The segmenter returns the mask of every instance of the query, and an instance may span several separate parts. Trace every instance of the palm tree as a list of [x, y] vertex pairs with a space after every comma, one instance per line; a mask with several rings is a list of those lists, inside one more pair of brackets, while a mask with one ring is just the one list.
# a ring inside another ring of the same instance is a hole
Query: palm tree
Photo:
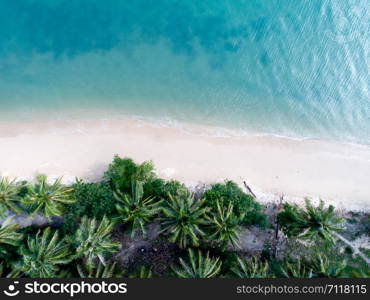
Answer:
[[370, 259], [360, 251], [359, 247], [355, 245], [337, 232], [343, 229], [341, 225], [344, 220], [335, 216], [334, 208], [331, 204], [328, 208], [324, 208], [324, 203], [321, 199], [319, 206], [314, 207], [308, 199], [306, 199], [306, 205], [305, 209], [301, 209], [297, 205], [293, 205], [286, 203], [283, 208], [283, 211], [278, 214], [278, 221], [283, 231], [289, 237], [297, 237], [301, 239], [307, 239], [314, 240], [318, 238], [328, 241], [333, 244], [338, 239], [349, 246], [354, 250], [354, 254], [358, 255], [368, 264], [370, 264]]
[[0, 254], [6, 254], [7, 251], [3, 248], [3, 244], [14, 246], [18, 246], [23, 238], [23, 234], [16, 232], [19, 230], [20, 226], [17, 224], [11, 224], [11, 218], [7, 218], [2, 224], [0, 228]]
[[210, 234], [209, 238], [215, 240], [221, 244], [224, 249], [228, 246], [229, 242], [234, 248], [239, 248], [239, 233], [240, 229], [239, 224], [240, 220], [233, 212], [233, 204], [230, 202], [228, 206], [226, 207], [218, 201], [217, 203], [217, 211], [212, 218], [209, 218], [210, 226]]
[[32, 277], [47, 278], [54, 277], [59, 270], [59, 266], [70, 262], [72, 258], [68, 244], [66, 243], [64, 239], [59, 240], [58, 235], [58, 231], [55, 231], [52, 235], [50, 227], [47, 227], [43, 232], [39, 231], [34, 237], [28, 237], [27, 241], [27, 245], [22, 245], [19, 251], [21, 258], [15, 265], [15, 269], [21, 271], [26, 275]]
[[163, 228], [161, 232], [167, 232], [170, 236], [169, 240], [172, 242], [177, 242], [181, 248], [185, 248], [188, 244], [192, 244], [194, 246], [198, 246], [200, 241], [199, 237], [204, 235], [202, 227], [208, 224], [206, 213], [210, 210], [204, 207], [204, 200], [195, 201], [193, 196], [189, 194], [186, 198], [169, 196], [169, 200], [166, 201], [166, 205], [162, 208], [164, 215], [162, 224]]
[[179, 259], [181, 267], [179, 268], [172, 268], [176, 275], [181, 278], [211, 278], [217, 276], [221, 270], [222, 263], [219, 258], [210, 258], [208, 251], [205, 258], [199, 249], [198, 254], [194, 254], [193, 250], [189, 248], [188, 253], [189, 259], [189, 263], [185, 262], [182, 258]]
[[20, 230], [18, 229], [21, 227], [17, 224], [11, 224], [11, 218], [9, 218], [3, 222], [0, 228], [0, 244], [6, 244], [14, 246], [18, 246], [24, 235], [16, 231]]
[[132, 238], [134, 236], [136, 231], [139, 230], [145, 235], [146, 235], [145, 225], [149, 223], [158, 212], [159, 210], [159, 202], [154, 202], [155, 198], [153, 197], [143, 198], [143, 186], [141, 182], [136, 182], [132, 184], [132, 195], [128, 195], [123, 193], [118, 189], [114, 192], [114, 196], [117, 200], [120, 203], [115, 206], [119, 214], [120, 214], [119, 219], [123, 224], [128, 224], [130, 228]]
[[293, 205], [286, 203], [283, 208], [284, 210], [278, 214], [278, 221], [283, 231], [290, 237], [298, 237], [302, 239], [307, 239], [311, 240], [318, 237], [333, 243], [335, 242], [334, 232], [340, 231], [342, 228], [341, 224], [344, 220], [341, 218], [335, 217], [334, 206], [330, 205], [327, 209], [324, 207], [324, 203], [321, 199], [319, 206], [315, 207], [311, 204], [310, 200], [306, 199], [306, 205], [305, 209], [301, 209], [297, 205]]
[[132, 273], [129, 277], [132, 278], [152, 278], [152, 272], [151, 268], [148, 268], [144, 266], [142, 266], [136, 271]]
[[7, 211], [12, 211], [19, 214], [22, 213], [22, 209], [17, 205], [19, 203], [20, 199], [19, 194], [20, 190], [22, 187], [21, 185], [17, 185], [16, 180], [10, 180], [9, 178], [5, 177], [0, 177], [0, 216], [3, 217], [7, 214]]
[[59, 216], [63, 215], [64, 209], [64, 204], [68, 204], [76, 202], [72, 198], [72, 188], [68, 188], [61, 184], [61, 178], [56, 179], [53, 184], [47, 184], [47, 175], [38, 175], [36, 179], [36, 183], [33, 185], [29, 185], [28, 189], [28, 193], [23, 200], [24, 204], [29, 207], [33, 215], [41, 211], [45, 216], [49, 218], [53, 216]]
[[285, 260], [283, 267], [282, 266], [281, 271], [284, 277], [291, 278], [312, 278], [313, 276], [312, 267], [306, 267], [306, 264], [304, 263], [299, 259], [294, 259], [294, 261]]
[[336, 262], [332, 259], [329, 259], [325, 254], [321, 253], [316, 253], [314, 257], [310, 262], [310, 265], [312, 265], [313, 273], [314, 273], [316, 277], [334, 278], [341, 277], [342, 274], [344, 274], [344, 271], [347, 265], [346, 260], [337, 258]]
[[97, 266], [95, 265], [92, 267], [84, 267], [80, 265], [77, 265], [77, 269], [80, 277], [83, 278], [118, 278], [123, 277], [124, 272], [120, 270], [118, 270], [115, 263], [103, 265], [100, 261]]
[[268, 263], [266, 262], [259, 262], [255, 256], [250, 260], [244, 260], [239, 257], [237, 259], [238, 262], [237, 266], [232, 267], [231, 270], [233, 274], [240, 278], [264, 278], [268, 277], [269, 267]]
[[111, 233], [115, 224], [109, 220], [105, 215], [99, 225], [95, 218], [89, 220], [85, 215], [81, 220], [80, 226], [76, 232], [75, 237], [71, 238], [71, 242], [75, 245], [76, 249], [76, 257], [81, 257], [86, 259], [86, 265], [89, 267], [94, 267], [95, 261], [98, 258], [102, 264], [105, 265], [106, 256], [110, 254], [114, 253], [119, 250], [120, 244], [111, 240]]

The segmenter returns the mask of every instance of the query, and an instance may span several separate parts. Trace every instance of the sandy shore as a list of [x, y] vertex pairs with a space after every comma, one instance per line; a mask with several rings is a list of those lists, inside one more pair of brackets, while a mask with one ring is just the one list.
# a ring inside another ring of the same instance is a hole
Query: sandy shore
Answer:
[[[266, 200], [283, 193], [291, 199], [299, 200], [306, 196], [314, 198], [320, 197], [326, 201], [335, 203], [339, 206], [355, 209], [370, 209], [370, 147], [314, 140], [299, 141], [268, 136], [264, 137], [253, 136], [240, 138], [203, 136], [188, 133], [175, 127], [166, 127], [144, 121], [132, 120], [111, 120], [109, 121], [80, 121], [36, 123], [8, 123], [0, 122], [0, 174], [19, 178], [30, 179], [37, 173], [45, 173], [55, 176], [63, 175], [66, 181], [73, 180], [76, 176], [89, 180], [95, 180], [100, 177], [115, 154], [131, 157], [138, 161], [153, 160], [159, 175], [165, 178], [174, 178], [185, 182], [190, 185], [220, 181], [231, 179], [241, 184], [244, 179], [260, 198]], [[193, 127], [193, 133], [200, 133], [203, 129]]]

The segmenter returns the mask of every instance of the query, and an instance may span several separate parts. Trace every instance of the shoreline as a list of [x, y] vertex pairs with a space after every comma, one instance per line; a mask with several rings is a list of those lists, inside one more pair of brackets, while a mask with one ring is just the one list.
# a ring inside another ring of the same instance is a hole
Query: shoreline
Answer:
[[[370, 176], [370, 146], [311, 139], [296, 140], [282, 137], [263, 135], [259, 136], [221, 137], [190, 133], [175, 127], [166, 126], [146, 120], [122, 119], [118, 120], [108, 120], [37, 122], [18, 123], [14, 122], [0, 122], [0, 175], [14, 177], [21, 179], [32, 179], [36, 173], [45, 173], [51, 176], [64, 176], [64, 181], [72, 181], [76, 177], [93, 181], [99, 179], [115, 154], [130, 157], [139, 162], [150, 160], [154, 162], [158, 175], [166, 179], [177, 179], [191, 186], [223, 181], [229, 179], [242, 185], [244, 179], [261, 200], [272, 200], [282, 194], [286, 195], [288, 200], [300, 201], [305, 197], [318, 198], [342, 208], [370, 210], [370, 187], [368, 183]], [[193, 126], [192, 131], [201, 133], [205, 129], [201, 126]]]

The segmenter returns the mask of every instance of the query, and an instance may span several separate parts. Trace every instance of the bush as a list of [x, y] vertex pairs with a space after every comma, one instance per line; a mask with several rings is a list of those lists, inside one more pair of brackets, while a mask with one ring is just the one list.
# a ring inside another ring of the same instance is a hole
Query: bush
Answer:
[[160, 178], [150, 178], [144, 185], [144, 197], [150, 197], [148, 196], [156, 197], [158, 201], [159, 200], [164, 199], [169, 199], [169, 193], [173, 196], [186, 196], [189, 192], [185, 185], [175, 180], [166, 181]]
[[244, 225], [258, 225], [264, 228], [267, 226], [267, 216], [262, 212], [263, 206], [255, 201], [254, 197], [243, 192], [239, 186], [235, 183], [231, 181], [228, 181], [222, 184], [214, 184], [210, 189], [205, 192], [203, 196], [205, 200], [205, 205], [211, 208], [213, 213], [216, 213], [217, 209], [217, 202], [223, 201], [223, 205], [228, 206], [230, 202], [233, 206], [233, 212], [237, 217], [241, 219], [241, 223]]
[[73, 187], [74, 189], [73, 198], [76, 202], [68, 206], [64, 215], [65, 221], [63, 225], [64, 232], [73, 232], [78, 226], [77, 222], [78, 218], [85, 215], [91, 218], [102, 219], [104, 215], [111, 216], [115, 213], [115, 204], [116, 202], [109, 184], [103, 182], [95, 183], [86, 183], [82, 181], [78, 181]]
[[122, 158], [116, 155], [104, 175], [104, 181], [108, 183], [113, 190], [118, 189], [122, 192], [130, 194], [131, 190], [132, 184], [138, 181], [143, 183], [144, 197], [154, 197], [158, 200], [164, 199], [168, 199], [168, 194], [174, 195], [186, 195], [188, 191], [185, 185], [175, 180], [166, 181], [165, 179], [158, 178], [154, 172], [154, 164], [150, 161], [137, 164], [130, 158]]
[[145, 182], [151, 178], [154, 178], [155, 176], [153, 163], [151, 161], [140, 164], [136, 164], [132, 159], [128, 158], [122, 158], [117, 155], [113, 158], [113, 162], [109, 165], [107, 170], [104, 175], [104, 180], [108, 182], [112, 189], [118, 189], [122, 192], [126, 193], [130, 193], [132, 184], [137, 181], [141, 182]]

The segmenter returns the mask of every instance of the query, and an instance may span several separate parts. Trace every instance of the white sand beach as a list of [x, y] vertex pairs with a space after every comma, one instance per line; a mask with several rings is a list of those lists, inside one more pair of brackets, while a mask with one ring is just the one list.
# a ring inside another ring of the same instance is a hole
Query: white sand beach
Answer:
[[[295, 140], [270, 136], [228, 137], [215, 137], [192, 134], [174, 127], [161, 126], [147, 121], [133, 120], [104, 120], [100, 121], [73, 121], [14, 123], [0, 122], [0, 175], [30, 180], [36, 173], [44, 173], [54, 176], [64, 176], [65, 181], [72, 181], [76, 176], [88, 180], [96, 180], [101, 176], [115, 154], [131, 157], [137, 161], [153, 160], [158, 174], [162, 177], [178, 179], [189, 185], [217, 182], [230, 179], [242, 185], [244, 179], [259, 198], [267, 200], [282, 194], [298, 201], [304, 197], [321, 198], [342, 208], [370, 210], [370, 146], [356, 145], [315, 140]], [[194, 132], [201, 132], [201, 128], [194, 128]]]

